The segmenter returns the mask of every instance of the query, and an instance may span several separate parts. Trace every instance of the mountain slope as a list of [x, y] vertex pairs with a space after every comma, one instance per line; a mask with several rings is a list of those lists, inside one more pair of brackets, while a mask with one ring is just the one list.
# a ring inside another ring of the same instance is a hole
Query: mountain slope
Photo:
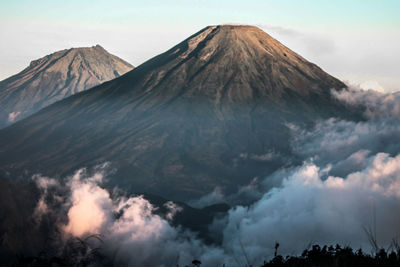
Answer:
[[97, 46], [84, 48], [75, 48], [59, 51], [39, 59], [31, 62], [29, 66], [21, 72], [11, 77], [0, 82], [0, 128], [30, 115], [44, 107], [71, 95], [85, 90], [104, 82], [120, 76], [133, 68], [130, 64], [115, 56], [110, 54], [105, 49], [98, 45]]
[[331, 117], [353, 117], [352, 113], [330, 96], [330, 90], [345, 88], [344, 84], [284, 46], [256, 27], [223, 25], [207, 27], [164, 53], [150, 60], [123, 76], [84, 92], [75, 95], [48, 107], [31, 117], [0, 131], [0, 169], [5, 176], [14, 179], [37, 172], [52, 176], [63, 175], [83, 166], [89, 167], [109, 160], [116, 171], [109, 181], [109, 186], [118, 185], [128, 190], [154, 194], [176, 200], [186, 200], [212, 191], [217, 185], [231, 192], [257, 178], [267, 174], [286, 163], [290, 152], [288, 123], [311, 125], [315, 120]]

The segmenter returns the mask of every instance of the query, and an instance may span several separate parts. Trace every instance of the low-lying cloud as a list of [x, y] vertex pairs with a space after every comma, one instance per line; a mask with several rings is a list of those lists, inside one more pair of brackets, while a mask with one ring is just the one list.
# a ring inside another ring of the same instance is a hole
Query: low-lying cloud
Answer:
[[[249, 186], [240, 189], [238, 194], [246, 195], [253, 194], [254, 198], [251, 205], [237, 205], [230, 209], [226, 216], [215, 221], [210, 227], [216, 236], [221, 236], [221, 245], [207, 245], [193, 233], [171, 223], [175, 215], [183, 210], [174, 202], [167, 202], [164, 207], [169, 211], [164, 215], [157, 214], [157, 208], [141, 196], [124, 196], [117, 190], [112, 192], [101, 187], [106, 175], [103, 166], [90, 175], [83, 169], [78, 171], [62, 185], [55, 180], [38, 176], [34, 179], [43, 192], [34, 215], [38, 218], [57, 211], [52, 208], [59, 207], [57, 224], [64, 240], [73, 237], [83, 238], [95, 234], [102, 238], [101, 251], [114, 265], [145, 266], [165, 266], [176, 265], [183, 266], [195, 259], [201, 260], [204, 266], [256, 265], [273, 256], [275, 243], [280, 242], [279, 252], [285, 255], [301, 253], [310, 243], [329, 244], [338, 243], [369, 251], [370, 247], [364, 228], [376, 229], [377, 242], [382, 246], [388, 246], [400, 233], [400, 214], [396, 211], [400, 209], [400, 120], [398, 106], [400, 101], [397, 95], [382, 94], [370, 91], [353, 91], [333, 92], [339, 100], [356, 107], [362, 106], [366, 120], [359, 122], [331, 119], [318, 122], [313, 129], [306, 130], [294, 125], [288, 125], [292, 132], [291, 144], [294, 156], [304, 163], [298, 165], [286, 166], [267, 177], [255, 179]], [[221, 189], [217, 188], [213, 192], [193, 202], [194, 206], [202, 207], [216, 203], [229, 201], [229, 196], [224, 196]], [[58, 193], [49, 198], [50, 188], [57, 188]], [[260, 158], [268, 164], [269, 155]]]
[[373, 154], [380, 152], [388, 153], [394, 155], [400, 152], [400, 122], [392, 118], [384, 118], [362, 122], [345, 121], [332, 118], [321, 122], [317, 123], [313, 129], [308, 131], [303, 129], [292, 126], [292, 146], [295, 154], [304, 160], [312, 158], [318, 163], [329, 164], [327, 163], [335, 164], [345, 159], [362, 150], [366, 150]]
[[8, 114], [8, 121], [12, 123], [13, 122], [18, 118], [21, 113], [22, 112], [16, 111], [14, 112], [12, 112]]
[[383, 93], [373, 90], [361, 90], [353, 86], [350, 86], [349, 90], [332, 91], [332, 95], [341, 101], [348, 105], [362, 108], [364, 110], [364, 114], [368, 119], [387, 118], [394, 118], [400, 120], [400, 92], [392, 93]]
[[242, 245], [247, 251], [248, 257], [259, 263], [267, 255], [273, 255], [275, 240], [281, 243], [281, 252], [285, 254], [298, 253], [305, 249], [309, 243], [330, 244], [347, 244], [357, 248], [362, 247], [366, 249], [370, 249], [363, 227], [370, 227], [376, 218], [378, 243], [388, 245], [400, 232], [400, 214], [393, 212], [400, 209], [400, 155], [393, 157], [383, 153], [367, 158], [368, 165], [360, 171], [353, 172], [344, 177], [329, 176], [323, 179], [330, 167], [322, 168], [311, 162], [307, 162], [302, 166], [294, 169], [291, 174], [284, 179], [281, 187], [273, 189], [267, 193], [258, 201], [249, 207], [238, 206], [230, 211], [227, 221], [227, 226], [224, 231], [224, 245], [237, 255], [241, 255]]
[[[164, 216], [154, 214], [157, 208], [142, 196], [125, 196], [111, 193], [107, 190], [101, 187], [106, 172], [100, 168], [92, 175], [88, 175], [85, 169], [78, 170], [72, 177], [68, 178], [66, 184], [60, 184], [53, 179], [39, 176], [34, 179], [41, 190], [43, 196], [38, 203], [35, 216], [45, 216], [50, 213], [53, 218], [62, 217], [62, 213], [67, 215], [65, 220], [55, 220], [60, 233], [58, 245], [61, 251], [71, 238], [78, 238], [82, 240], [93, 235], [98, 236], [101, 242], [92, 242], [88, 244], [95, 249], [100, 248], [101, 254], [107, 257], [107, 263], [117, 266], [184, 266], [191, 263], [195, 258], [205, 262], [204, 266], [222, 266], [223, 262], [232, 264], [231, 258], [224, 253], [223, 249], [205, 244], [197, 238], [195, 234], [181, 228], [172, 226], [171, 221], [176, 214], [182, 210], [181, 206], [169, 201], [164, 205], [168, 211]], [[53, 203], [53, 209], [50, 208], [51, 204], [45, 203], [49, 193], [57, 195], [57, 205]], [[59, 190], [49, 190], [50, 187], [67, 189], [68, 193], [58, 194], [54, 192]], [[56, 205], [59, 209], [55, 209]]]

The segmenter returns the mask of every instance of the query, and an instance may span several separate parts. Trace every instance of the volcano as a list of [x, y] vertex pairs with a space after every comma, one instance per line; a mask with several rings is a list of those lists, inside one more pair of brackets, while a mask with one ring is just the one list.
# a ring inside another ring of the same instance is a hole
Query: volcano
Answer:
[[109, 53], [99, 45], [91, 47], [75, 48], [62, 50], [33, 61], [21, 72], [11, 77], [0, 82], [0, 128], [4, 127], [16, 121], [26, 117], [36, 112], [42, 108], [71, 95], [88, 89], [109, 80], [116, 78], [129, 71], [133, 68], [130, 64], [119, 58]]
[[222, 25], [207, 27], [165, 52], [149, 60], [125, 75], [51, 105], [32, 116], [0, 131], [0, 169], [3, 176], [12, 179], [22, 179], [36, 173], [54, 177], [62, 177], [82, 167], [90, 167], [109, 161], [114, 170], [109, 178], [108, 185], [121, 187], [130, 191], [159, 195], [168, 199], [184, 201], [210, 192], [217, 186], [231, 192], [259, 177], [263, 177], [286, 163], [291, 152], [288, 142], [290, 134], [289, 123], [311, 126], [316, 120], [332, 117], [352, 117], [352, 113], [330, 95], [332, 89], [340, 90], [346, 88], [345, 84], [324, 72], [321, 68], [301, 57], [258, 28], [251, 26]]

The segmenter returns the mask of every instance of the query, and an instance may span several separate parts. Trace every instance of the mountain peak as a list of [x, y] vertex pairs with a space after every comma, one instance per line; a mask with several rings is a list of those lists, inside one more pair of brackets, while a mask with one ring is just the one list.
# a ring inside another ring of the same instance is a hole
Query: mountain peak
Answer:
[[[266, 56], [277, 57], [288, 57], [288, 54], [299, 59], [302, 58], [266, 33], [257, 27], [249, 25], [233, 25], [227, 24], [225, 25], [221, 25], [209, 26], [200, 31], [186, 40], [189, 46], [189, 53], [195, 49], [199, 43], [202, 45], [202, 49], [210, 49], [216, 51], [219, 49], [223, 49], [226, 56], [239, 56], [235, 53], [244, 54], [248, 57]], [[307, 61], [303, 59], [302, 61]]]
[[250, 31], [254, 30], [258, 31], [263, 32], [261, 29], [256, 26], [252, 25], [242, 24], [220, 24], [218, 25], [210, 25], [205, 27], [204, 29], [209, 28], [218, 28], [229, 31], [235, 30], [236, 31]]
[[104, 51], [104, 49], [101, 45], [97, 44], [94, 46], [92, 46], [99, 49], [103, 49]]
[[215, 27], [225, 31], [233, 31], [239, 33], [249, 32], [258, 33], [264, 35], [268, 35], [268, 34], [258, 27], [253, 25], [237, 24], [222, 24], [220, 25], [211, 25], [208, 27]]
[[[260, 29], [254, 26], [242, 25], [217, 25], [206, 27], [164, 53], [144, 63], [133, 72], [129, 74], [132, 80], [136, 80], [140, 84], [141, 80], [146, 86], [140, 88], [149, 94], [153, 94], [174, 98], [178, 96], [191, 97], [198, 97], [212, 101], [216, 104], [238, 102], [258, 101], [262, 98], [279, 102], [286, 94], [299, 95], [322, 94], [328, 97], [332, 88], [340, 89], [346, 87], [342, 82], [329, 75], [315, 65], [289, 49]], [[170, 84], [164, 88], [159, 84], [162, 80], [162, 85]]]
[[90, 88], [103, 82], [111, 80], [124, 74], [132, 69], [132, 65], [117, 57], [109, 53], [99, 45], [89, 47], [83, 47], [66, 49], [52, 53], [36, 60], [31, 61], [30, 65], [21, 72], [7, 79], [0, 82], [0, 126], [1, 128], [10, 123], [27, 116], [44, 107], [73, 94]]

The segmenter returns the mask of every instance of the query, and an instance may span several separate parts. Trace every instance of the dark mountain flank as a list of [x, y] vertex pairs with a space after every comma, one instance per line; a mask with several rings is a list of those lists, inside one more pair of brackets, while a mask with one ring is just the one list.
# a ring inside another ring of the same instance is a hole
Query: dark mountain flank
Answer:
[[211, 191], [217, 186], [232, 191], [258, 177], [262, 177], [286, 162], [290, 154], [288, 123], [311, 125], [316, 120], [331, 117], [348, 117], [352, 114], [330, 96], [331, 89], [343, 89], [345, 85], [316, 66], [290, 50], [256, 27], [223, 25], [207, 27], [164, 53], [148, 61], [121, 77], [63, 100], [44, 109], [32, 116], [0, 131], [0, 171], [9, 178], [16, 179], [38, 172], [48, 176], [65, 175], [83, 166], [89, 167], [105, 161], [110, 161], [116, 170], [108, 185], [118, 185], [132, 191], [160, 195], [169, 199], [186, 200]]
[[133, 68], [130, 64], [115, 56], [108, 53], [105, 49], [98, 45], [93, 47], [68, 49], [56, 52], [39, 59], [31, 62], [29, 66], [21, 72], [11, 77], [0, 82], [0, 128], [26, 117], [36, 112], [42, 108], [78, 92], [80, 92], [120, 76]]

